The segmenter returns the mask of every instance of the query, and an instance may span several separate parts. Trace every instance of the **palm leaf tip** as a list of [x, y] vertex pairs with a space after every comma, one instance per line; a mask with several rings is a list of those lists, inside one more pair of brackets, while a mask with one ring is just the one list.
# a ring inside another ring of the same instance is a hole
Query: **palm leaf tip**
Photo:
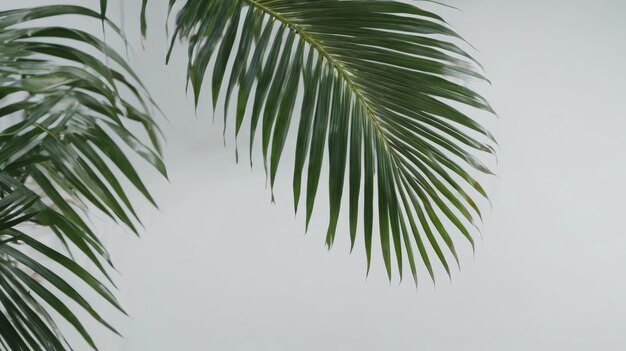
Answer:
[[[0, 348], [15, 350], [71, 350], [57, 326], [59, 317], [69, 323], [91, 348], [96, 348], [93, 338], [77, 316], [74, 306], [85, 311], [108, 330], [118, 333], [79, 291], [91, 290], [116, 309], [125, 313], [109, 287], [114, 285], [109, 276], [112, 264], [108, 253], [82, 212], [88, 208], [94, 208], [135, 231], [139, 220], [121, 179], [125, 178], [150, 201], [154, 201], [138, 174], [129, 154], [145, 159], [162, 173], [166, 173], [159, 152], [159, 130], [150, 112], [152, 101], [126, 61], [105, 42], [88, 32], [63, 26], [38, 26], [33, 20], [42, 19], [59, 20], [62, 15], [77, 15], [108, 25], [119, 34], [119, 29], [98, 12], [79, 6], [54, 5], [0, 12], [0, 118], [4, 121], [11, 118], [12, 123], [3, 123], [0, 135]], [[151, 141], [146, 144], [129, 132], [130, 123], [143, 126]], [[99, 272], [91, 273], [73, 260], [75, 252], [87, 258]], [[59, 248], [43, 243], [41, 231], [32, 228], [42, 228], [56, 236]], [[83, 287], [76, 287], [65, 279], [69, 276]], [[128, 98], [118, 93], [123, 87], [129, 91]], [[101, 1], [101, 11], [106, 8], [106, 1]]]
[[[413, 5], [397, 1], [333, 0], [286, 0], [282, 1], [254, 0], [214, 1], [189, 0], [181, 2], [176, 18], [176, 35], [189, 41], [189, 76], [197, 100], [207, 71], [212, 71], [212, 100], [215, 105], [220, 91], [225, 91], [227, 111], [232, 97], [236, 106], [234, 133], [239, 134], [243, 121], [250, 120], [250, 149], [258, 137], [270, 182], [273, 186], [285, 146], [285, 136], [290, 132], [297, 134], [293, 183], [294, 210], [304, 201], [307, 230], [313, 213], [324, 162], [328, 162], [329, 222], [325, 243], [330, 247], [335, 241], [344, 195], [348, 197], [347, 208], [351, 245], [355, 244], [361, 225], [369, 271], [374, 235], [378, 236], [387, 273], [391, 277], [394, 260], [400, 274], [406, 257], [413, 277], [417, 277], [418, 260], [434, 280], [434, 259], [450, 275], [449, 259], [459, 262], [456, 245], [461, 237], [473, 246], [474, 223], [482, 219], [477, 199], [488, 195], [477, 179], [482, 174], [492, 174], [481, 160], [483, 154], [495, 154], [495, 139], [488, 130], [466, 113], [467, 107], [494, 113], [486, 99], [458, 81], [486, 80], [477, 61], [457, 43], [461, 37], [437, 14]], [[377, 234], [373, 229], [374, 217], [378, 218]]]

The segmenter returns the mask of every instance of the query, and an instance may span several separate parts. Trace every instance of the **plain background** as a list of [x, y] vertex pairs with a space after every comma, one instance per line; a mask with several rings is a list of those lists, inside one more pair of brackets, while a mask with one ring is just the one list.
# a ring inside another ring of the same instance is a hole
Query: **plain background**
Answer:
[[[164, 351], [177, 350], [387, 350], [418, 349], [434, 351], [455, 350], [626, 350], [626, 231], [623, 223], [626, 193], [626, 100], [624, 96], [626, 42], [625, 1], [522, 1], [482, 0], [446, 1], [462, 10], [437, 9], [473, 45], [493, 84], [474, 86], [487, 96], [503, 119], [487, 118], [483, 121], [495, 132], [501, 147], [496, 171], [500, 178], [483, 178], [495, 205], [485, 218], [484, 239], [479, 242], [475, 258], [468, 249], [462, 255], [462, 270], [453, 274], [452, 283], [441, 275], [436, 288], [424, 276], [417, 291], [411, 281], [389, 283], [378, 255], [366, 280], [362, 241], [351, 255], [345, 230], [332, 251], [323, 248], [327, 208], [321, 196], [312, 227], [305, 237], [302, 215], [294, 216], [291, 197], [290, 155], [285, 156], [276, 191], [277, 203], [272, 206], [261, 166], [250, 169], [247, 158], [236, 164], [232, 137], [223, 148], [221, 111], [212, 123], [209, 95], [205, 94], [197, 113], [185, 91], [186, 50], [178, 44], [169, 67], [163, 65], [167, 41], [164, 26], [166, 1], [152, 1], [149, 10], [149, 36], [143, 48], [138, 35], [139, 1], [124, 1], [123, 16], [119, 1], [110, 1], [110, 16], [123, 22], [133, 48], [129, 59], [171, 122], [162, 124], [167, 136], [166, 159], [170, 175], [169, 183], [145, 166], [144, 179], [159, 203], [159, 211], [137, 197], [145, 228], [141, 240], [112, 225], [94, 220], [102, 229], [119, 270], [120, 297], [131, 318], [113, 312], [103, 304], [97, 305], [125, 335], [122, 339], [94, 324], [93, 329], [102, 350]], [[97, 9], [97, 1], [74, 1]], [[26, 6], [47, 1], [18, 1]]]

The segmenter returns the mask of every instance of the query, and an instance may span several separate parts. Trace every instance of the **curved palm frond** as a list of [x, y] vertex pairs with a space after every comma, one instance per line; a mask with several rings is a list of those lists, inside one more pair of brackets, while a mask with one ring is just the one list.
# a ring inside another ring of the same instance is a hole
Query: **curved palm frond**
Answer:
[[[92, 18], [95, 24], [107, 23], [99, 13], [79, 6], [46, 6], [0, 12], [0, 149], [0, 350], [66, 350], [71, 349], [58, 329], [54, 314], [64, 319], [75, 328], [91, 347], [97, 347], [68, 302], [81, 308], [110, 330], [115, 331], [79, 292], [86, 288], [92, 290], [117, 309], [124, 311], [107, 285], [113, 285], [109, 273], [112, 264], [105, 248], [86, 220], [85, 209], [92, 207], [135, 231], [139, 220], [121, 182], [124, 177], [149, 200], [154, 202], [128, 157], [129, 151], [140, 155], [165, 175], [165, 170], [159, 153], [159, 133], [150, 113], [152, 102], [125, 60], [104, 42], [87, 32], [62, 26], [37, 27], [35, 20], [66, 15], [86, 16]], [[152, 140], [146, 146], [127, 129], [129, 123], [141, 124]], [[95, 277], [74, 260], [76, 254], [86, 258], [99, 270], [101, 278]], [[56, 249], [41, 241], [41, 228], [53, 233], [63, 249]], [[84, 287], [77, 287], [67, 281], [80, 281]], [[113, 24], [109, 23], [113, 31], [120, 32]]]
[[[178, 2], [174, 38], [187, 39], [189, 48], [188, 78], [197, 104], [207, 70], [211, 72], [211, 86], [214, 109], [221, 91], [225, 90], [225, 111], [234, 99], [234, 134], [239, 135], [244, 120], [249, 118], [251, 146], [259, 133], [265, 168], [273, 187], [287, 135], [297, 121], [293, 192], [296, 211], [304, 191], [307, 228], [313, 211], [326, 149], [329, 167], [330, 220], [325, 242], [330, 248], [335, 239], [343, 195], [347, 192], [350, 238], [354, 246], [361, 212], [368, 271], [370, 266], [375, 211], [385, 267], [390, 279], [394, 254], [402, 278], [403, 256], [407, 257], [413, 277], [417, 283], [416, 258], [420, 258], [434, 281], [432, 253], [450, 275], [448, 254], [458, 261], [451, 227], [473, 244], [472, 227], [481, 212], [473, 197], [488, 197], [470, 169], [491, 173], [475, 154], [486, 153], [495, 154], [493, 137], [485, 128], [454, 106], [459, 104], [493, 112], [487, 101], [480, 95], [456, 81], [485, 80], [475, 60], [455, 42], [462, 39], [437, 15], [413, 5], [391, 0], [190, 0], [182, 1], [170, 0], [170, 12]], [[300, 119], [293, 119], [300, 98]], [[306, 173], [306, 187], [302, 189]]]

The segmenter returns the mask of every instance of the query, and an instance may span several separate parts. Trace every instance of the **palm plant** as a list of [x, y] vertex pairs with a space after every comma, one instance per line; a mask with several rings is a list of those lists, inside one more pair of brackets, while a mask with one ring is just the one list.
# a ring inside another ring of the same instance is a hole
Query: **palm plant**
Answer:
[[[68, 348], [48, 310], [52, 309], [75, 328], [93, 348], [94, 342], [65, 300], [71, 300], [108, 328], [114, 331], [81, 295], [65, 276], [80, 281], [122, 312], [122, 308], [102, 279], [110, 282], [109, 271], [111, 264], [107, 251], [80, 212], [90, 206], [136, 231], [136, 214], [120, 183], [120, 176], [111, 169], [112, 165], [151, 201], [152, 199], [118, 141], [125, 142], [130, 150], [142, 156], [165, 174], [165, 169], [158, 153], [159, 134], [149, 111], [151, 103], [143, 88], [123, 59], [104, 42], [89, 33], [65, 27], [38, 27], [29, 23], [35, 20], [69, 14], [91, 17], [98, 22], [101, 14], [85, 8], [70, 6], [49, 6], [38, 8], [0, 12], [0, 92], [3, 103], [0, 109], [2, 120], [13, 117], [14, 121], [5, 123], [0, 138], [0, 343], [5, 350], [64, 350]], [[44, 227], [55, 234], [65, 250], [60, 252], [45, 244], [34, 234], [36, 227]], [[141, 124], [151, 137], [150, 147], [143, 144], [126, 128], [131, 122]], [[74, 261], [75, 252], [89, 259], [104, 278], [97, 278]], [[64, 272], [56, 272], [33, 257], [34, 253], [63, 268]], [[133, 100], [121, 98], [120, 89], [126, 89]], [[42, 283], [30, 275], [31, 270], [41, 278]], [[99, 52], [101, 58], [89, 53], [89, 49]]]
[[[439, 15], [413, 5], [391, 0], [233, 0], [227, 1], [169, 0], [170, 12], [176, 12], [172, 48], [178, 38], [187, 44], [189, 54], [187, 76], [197, 106], [203, 83], [210, 78], [213, 108], [224, 95], [224, 126], [232, 122], [236, 138], [247, 120], [250, 154], [258, 137], [264, 165], [272, 190], [289, 131], [297, 135], [293, 184], [294, 207], [304, 206], [307, 228], [312, 215], [324, 161], [328, 162], [330, 219], [325, 245], [333, 246], [345, 192], [352, 247], [362, 232], [369, 271], [375, 232], [379, 236], [384, 264], [391, 280], [393, 261], [401, 278], [406, 257], [412, 277], [417, 284], [420, 263], [435, 280], [434, 264], [440, 264], [450, 275], [450, 258], [458, 262], [455, 233], [472, 245], [481, 212], [474, 198], [487, 196], [474, 174], [491, 173], [476, 154], [494, 153], [494, 139], [488, 131], [458, 108], [462, 105], [493, 112], [486, 100], [460, 82], [484, 79], [477, 62], [458, 44], [463, 41]], [[81, 295], [58, 274], [29, 255], [25, 246], [49, 258], [103, 297], [117, 309], [124, 311], [101, 279], [109, 282], [110, 257], [80, 211], [91, 207], [135, 230], [139, 220], [118, 178], [125, 177], [152, 202], [152, 198], [125, 154], [138, 153], [165, 175], [160, 155], [159, 132], [151, 112], [154, 105], [132, 69], [107, 43], [84, 31], [62, 27], [37, 27], [28, 23], [32, 20], [69, 14], [86, 16], [119, 34], [120, 30], [105, 17], [107, 0], [101, 0], [101, 12], [74, 6], [51, 6], [0, 12], [0, 118], [18, 114], [18, 120], [2, 129], [0, 140], [0, 346], [10, 350], [64, 350], [68, 348], [48, 310], [52, 309], [77, 329], [87, 342], [96, 348], [89, 334], [51, 286], [76, 303], [113, 331]], [[63, 245], [63, 253], [41, 243], [25, 224], [49, 228]], [[76, 251], [88, 258], [99, 269], [100, 280], [78, 265], [71, 254]], [[129, 131], [128, 123], [139, 123], [150, 136], [146, 146]], [[148, 1], [142, 0], [141, 29], [145, 36]], [[34, 279], [26, 270], [36, 272], [44, 282]], [[4, 102], [12, 95], [16, 102]]]

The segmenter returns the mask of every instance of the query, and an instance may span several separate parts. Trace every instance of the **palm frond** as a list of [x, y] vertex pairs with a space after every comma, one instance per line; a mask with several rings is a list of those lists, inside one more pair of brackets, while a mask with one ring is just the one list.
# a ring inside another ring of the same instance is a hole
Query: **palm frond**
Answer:
[[476, 178], [479, 173], [491, 173], [480, 159], [479, 154], [494, 154], [495, 140], [487, 130], [454, 105], [463, 105], [493, 113], [487, 100], [458, 81], [485, 80], [477, 63], [461, 46], [463, 41], [440, 16], [413, 5], [391, 0], [190, 0], [182, 1], [170, 0], [170, 7], [177, 10], [174, 38], [186, 39], [189, 53], [188, 77], [197, 105], [207, 72], [211, 72], [210, 82], [214, 108], [222, 92], [225, 96], [225, 124], [231, 103], [236, 106], [233, 117], [235, 135], [240, 134], [244, 120], [249, 119], [249, 137], [251, 146], [259, 136], [264, 164], [273, 188], [288, 132], [297, 133], [293, 190], [296, 212], [302, 199], [306, 212], [307, 227], [312, 216], [323, 163], [328, 160], [330, 219], [325, 242], [330, 248], [335, 240], [343, 196], [347, 196], [350, 239], [354, 246], [361, 221], [369, 271], [376, 216], [385, 268], [391, 279], [394, 255], [401, 278], [404, 256], [408, 260], [413, 278], [417, 281], [417, 257], [434, 280], [433, 255], [450, 275], [450, 255], [458, 262], [455, 231], [473, 246], [474, 224], [481, 216], [475, 197], [488, 197]]
[[[120, 31], [99, 13], [80, 6], [46, 6], [0, 12], [0, 120], [2, 127], [0, 133], [0, 349], [15, 350], [71, 350], [56, 324], [52, 311], [72, 325], [92, 348], [96, 348], [94, 341], [67, 301], [82, 309], [107, 328], [117, 333], [78, 291], [90, 288], [116, 309], [124, 311], [107, 285], [114, 285], [109, 275], [112, 265], [106, 249], [88, 223], [84, 210], [92, 207], [136, 232], [139, 219], [120, 181], [124, 177], [150, 201], [154, 202], [128, 156], [129, 151], [142, 157], [165, 175], [165, 170], [159, 151], [160, 134], [150, 112], [153, 105], [145, 90], [124, 59], [98, 37], [84, 31], [63, 26], [38, 27], [34, 20], [69, 15], [85, 16], [93, 19], [94, 24], [107, 23], [113, 32]], [[58, 250], [42, 242], [37, 226], [53, 233], [64, 250]], [[85, 257], [99, 270], [99, 279], [74, 261], [75, 253]], [[148, 145], [142, 142], [129, 131], [129, 123], [142, 125], [150, 139]], [[83, 287], [75, 287], [66, 280], [69, 276], [82, 282]]]

